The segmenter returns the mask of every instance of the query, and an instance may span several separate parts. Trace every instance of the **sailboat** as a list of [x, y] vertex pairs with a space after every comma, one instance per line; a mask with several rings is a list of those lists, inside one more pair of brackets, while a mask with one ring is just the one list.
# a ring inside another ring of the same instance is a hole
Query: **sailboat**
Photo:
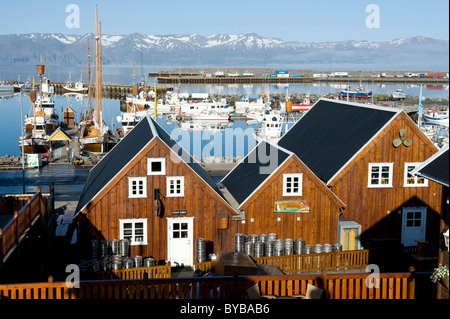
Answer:
[[40, 91], [38, 96], [36, 96], [36, 91], [30, 91], [30, 98], [33, 104], [32, 110], [32, 114], [26, 116], [24, 120], [25, 128], [24, 136], [19, 139], [19, 145], [21, 149], [23, 144], [24, 153], [28, 154], [47, 153], [50, 149], [50, 142], [47, 140], [50, 136], [59, 126], [59, 118], [55, 111], [55, 104], [50, 95], [53, 87], [47, 78], [43, 84], [42, 77], [44, 73], [45, 65], [37, 65], [38, 73], [40, 77]]
[[80, 123], [80, 141], [82, 152], [89, 154], [103, 154], [109, 151], [118, 143], [118, 139], [103, 121], [102, 117], [101, 84], [102, 72], [101, 63], [101, 24], [98, 23], [97, 16], [97, 5], [96, 8], [95, 14], [96, 24], [96, 80], [95, 89], [96, 109], [94, 113], [92, 106], [92, 97], [90, 75], [89, 38], [88, 41], [88, 62], [89, 84], [89, 112], [85, 118]]

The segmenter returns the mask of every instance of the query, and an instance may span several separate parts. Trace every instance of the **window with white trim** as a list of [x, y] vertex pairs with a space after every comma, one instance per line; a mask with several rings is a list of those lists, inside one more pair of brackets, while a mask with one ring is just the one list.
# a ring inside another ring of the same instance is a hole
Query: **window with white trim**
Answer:
[[120, 225], [120, 239], [128, 239], [131, 245], [147, 245], [147, 218], [140, 218], [138, 219], [119, 219]]
[[166, 165], [165, 158], [148, 158], [147, 161], [147, 175], [165, 175], [166, 171]]
[[404, 178], [404, 187], [427, 187], [428, 185], [428, 181], [426, 178], [419, 176], [411, 175], [410, 173], [414, 168], [420, 164], [421, 163], [405, 163]]
[[302, 178], [303, 174], [302, 173], [298, 173], [296, 174], [283, 174], [283, 196], [302, 196]]
[[169, 176], [171, 177], [166, 177], [166, 197], [183, 197], [184, 195], [184, 176]]
[[143, 198], [147, 197], [147, 178], [145, 177], [129, 177], [128, 180], [129, 192], [128, 197], [131, 198]]
[[392, 187], [393, 177], [393, 163], [369, 163], [368, 187], [374, 187], [372, 188], [378, 187], [382, 188], [383, 187]]

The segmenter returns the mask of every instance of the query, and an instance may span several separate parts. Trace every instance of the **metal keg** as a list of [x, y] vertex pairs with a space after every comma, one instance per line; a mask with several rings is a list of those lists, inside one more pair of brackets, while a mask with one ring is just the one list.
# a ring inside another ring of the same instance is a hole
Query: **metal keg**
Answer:
[[264, 250], [267, 243], [265, 243], [261, 241], [256, 241], [254, 245], [254, 257], [256, 258], [263, 257], [264, 255]]
[[236, 233], [234, 238], [235, 252], [244, 252], [244, 235], [240, 233]]
[[253, 252], [254, 246], [253, 242], [249, 241], [248, 241], [244, 243], [244, 253], [250, 256], [253, 256], [254, 254]]
[[100, 257], [102, 258], [108, 256], [109, 256], [108, 241], [104, 239], [100, 241], [99, 247]]
[[295, 254], [303, 254], [304, 249], [305, 245], [305, 241], [301, 238], [297, 238], [295, 241]]
[[333, 245], [333, 250], [334, 252], [338, 252], [342, 251], [342, 245], [338, 243], [334, 244]]
[[265, 243], [268, 241], [268, 236], [265, 234], [260, 234], [258, 237], [258, 241]]
[[278, 239], [277, 234], [273, 233], [269, 233], [268, 238], [269, 241], [276, 241]]
[[100, 260], [100, 265], [99, 263], [100, 270], [104, 271], [108, 271], [110, 268], [110, 262], [109, 257], [106, 256], [104, 257]]
[[154, 258], [152, 257], [145, 257], [143, 261], [144, 263], [144, 267], [152, 267], [156, 265], [156, 262]]
[[305, 245], [304, 249], [304, 253], [307, 254], [311, 254], [312, 252], [312, 246], [310, 245]]
[[314, 253], [322, 253], [323, 251], [323, 246], [320, 244], [316, 244], [314, 247]]
[[97, 259], [98, 257], [98, 240], [91, 240], [91, 259]]
[[284, 241], [284, 253], [285, 255], [289, 255], [293, 254], [294, 250], [294, 243], [293, 239], [290, 238], [286, 238]]
[[119, 253], [119, 240], [115, 239], [113, 239], [109, 241], [109, 248], [110, 254], [111, 256], [118, 255]]
[[142, 266], [142, 256], [137, 255], [133, 257], [134, 265], [135, 268], [141, 268]]
[[275, 248], [274, 249], [275, 243], [274, 241], [269, 241], [265, 243], [265, 255], [266, 257], [270, 257], [274, 256], [274, 252]]
[[249, 239], [253, 244], [258, 241], [259, 237], [257, 234], [253, 234], [251, 235], [250, 235]]
[[97, 259], [93, 259], [91, 262], [91, 264], [93, 272], [97, 272], [100, 271], [99, 262]]
[[110, 257], [110, 269], [113, 270], [118, 270], [122, 269], [122, 257], [118, 255], [114, 255]]
[[133, 258], [127, 256], [122, 259], [122, 267], [126, 269], [130, 269], [133, 268]]
[[275, 240], [275, 256], [283, 256], [284, 254], [284, 244], [283, 240], [279, 239]]
[[206, 240], [203, 238], [197, 238], [196, 241], [196, 259], [198, 262], [202, 262], [206, 261]]
[[128, 239], [121, 239], [119, 243], [119, 255], [123, 256], [129, 256], [129, 245], [130, 243]]
[[333, 251], [332, 245], [330, 244], [324, 244], [323, 247], [323, 252], [325, 253], [329, 253]]

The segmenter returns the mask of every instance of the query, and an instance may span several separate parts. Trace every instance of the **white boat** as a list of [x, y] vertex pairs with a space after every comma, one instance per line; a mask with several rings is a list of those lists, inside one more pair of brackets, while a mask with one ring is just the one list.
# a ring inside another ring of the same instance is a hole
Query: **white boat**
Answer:
[[83, 94], [87, 93], [88, 89], [87, 87], [84, 87], [83, 83], [79, 81], [74, 83], [69, 83], [64, 86], [63, 87], [66, 92], [70, 93], [74, 93]]
[[234, 112], [233, 108], [227, 104], [225, 98], [220, 101], [200, 101], [196, 102], [192, 101], [185, 102], [180, 104], [180, 109], [179, 114], [191, 116], [196, 116], [200, 115], [205, 116], [205, 114], [209, 114], [213, 116], [217, 117], [217, 115], [224, 116], [228, 116]]
[[217, 120], [228, 121], [230, 116], [230, 114], [226, 113], [219, 113], [204, 111], [203, 111], [199, 113], [194, 113], [189, 116], [194, 120], [208, 120], [206, 121]]
[[264, 114], [263, 119], [261, 123], [261, 129], [255, 129], [253, 133], [254, 138], [258, 142], [264, 140], [276, 143], [281, 139], [282, 132], [283, 118], [282, 113], [271, 110], [267, 110]]
[[233, 122], [229, 121], [217, 120], [209, 120], [201, 121], [191, 120], [189, 121], [184, 121], [179, 123], [179, 127], [184, 130], [191, 131], [207, 131], [212, 133], [212, 134], [223, 131], [227, 128], [233, 126]]
[[9, 84], [0, 83], [0, 93], [14, 93], [14, 86]]
[[426, 123], [442, 125], [442, 126], [449, 127], [449, 111], [438, 111], [434, 108], [431, 110], [429, 110], [423, 113], [423, 119]]
[[45, 153], [49, 151], [50, 147], [50, 142], [47, 140], [50, 136], [59, 126], [59, 118], [55, 110], [55, 103], [47, 93], [48, 89], [41, 89], [39, 95], [36, 96], [35, 92], [30, 93], [30, 96], [35, 96], [37, 100], [33, 101], [33, 105], [31, 114], [27, 114], [24, 119], [25, 129], [23, 137], [19, 137], [19, 147], [24, 149], [24, 153], [30, 154], [39, 153]]
[[240, 101], [236, 101], [235, 104], [235, 113], [242, 114], [246, 113], [259, 112], [264, 112], [269, 106], [270, 108], [270, 104], [269, 102], [265, 103], [264, 100], [264, 94], [260, 95], [246, 95], [242, 97]]
[[401, 88], [398, 88], [398, 89], [391, 93], [391, 98], [395, 100], [401, 100], [406, 98], [406, 95]]

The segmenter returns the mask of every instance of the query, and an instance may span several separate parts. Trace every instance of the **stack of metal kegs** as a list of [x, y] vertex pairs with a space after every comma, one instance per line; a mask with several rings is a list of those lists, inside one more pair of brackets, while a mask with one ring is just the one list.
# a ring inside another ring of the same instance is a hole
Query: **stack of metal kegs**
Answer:
[[284, 254], [287, 255], [292, 255], [294, 251], [294, 243], [293, 239], [289, 238], [285, 238], [287, 239], [284, 239]]
[[236, 233], [234, 237], [234, 242], [235, 252], [242, 253], [244, 252], [244, 245], [245, 239], [244, 235], [240, 233]]
[[284, 244], [283, 240], [279, 239], [277, 239], [276, 238], [274, 247], [275, 249], [275, 256], [283, 256], [284, 254]]
[[206, 260], [206, 240], [203, 238], [197, 238], [196, 241], [196, 258], [197, 262], [205, 262]]
[[305, 245], [305, 241], [301, 238], [297, 238], [295, 241], [295, 254], [300, 255], [298, 254], [303, 254]]

